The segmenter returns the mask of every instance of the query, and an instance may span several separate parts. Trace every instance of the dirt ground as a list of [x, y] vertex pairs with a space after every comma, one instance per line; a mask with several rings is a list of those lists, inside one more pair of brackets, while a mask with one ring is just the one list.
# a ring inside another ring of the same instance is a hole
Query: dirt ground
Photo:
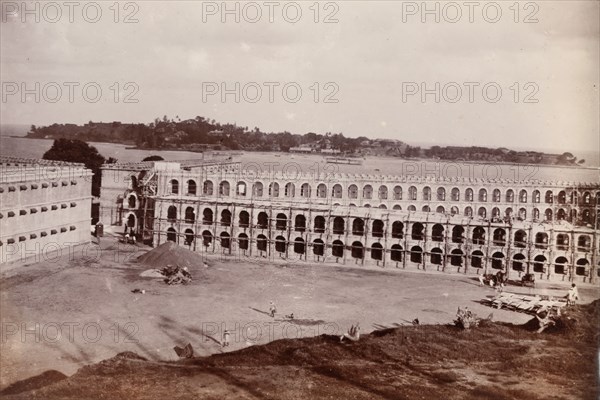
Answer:
[[[143, 246], [125, 247], [114, 237], [103, 237], [98, 251], [98, 244], [83, 247], [89, 257], [82, 257], [79, 249], [56, 260], [33, 263], [3, 271], [0, 279], [2, 336], [0, 390], [17, 381], [52, 370], [71, 375], [84, 365], [110, 358], [128, 350], [154, 362], [173, 361], [178, 359], [172, 347], [191, 343], [196, 355], [203, 356], [237, 350], [283, 338], [314, 337], [324, 334], [337, 335], [345, 332], [351, 324], [359, 322], [363, 333], [408, 325], [417, 317], [422, 324], [448, 324], [455, 318], [457, 306], [467, 306], [483, 318], [493, 312], [494, 320], [522, 324], [532, 316], [511, 311], [492, 309], [478, 303], [481, 299], [495, 294], [493, 289], [480, 286], [475, 277], [453, 275], [319, 265], [207, 259], [207, 266], [199, 265], [190, 269], [194, 282], [184, 286], [167, 286], [161, 279], [139, 277], [140, 273], [148, 268], [135, 262], [135, 257], [151, 249]], [[506, 292], [563, 295], [567, 287], [554, 285], [531, 288], [508, 286]], [[599, 297], [598, 288], [580, 287], [581, 302], [588, 303]], [[220, 343], [224, 329], [231, 331], [230, 346], [222, 347]], [[278, 312], [274, 319], [267, 315], [270, 301], [275, 302]], [[145, 293], [132, 293], [132, 289], [144, 289]], [[294, 320], [284, 317], [293, 313]]]

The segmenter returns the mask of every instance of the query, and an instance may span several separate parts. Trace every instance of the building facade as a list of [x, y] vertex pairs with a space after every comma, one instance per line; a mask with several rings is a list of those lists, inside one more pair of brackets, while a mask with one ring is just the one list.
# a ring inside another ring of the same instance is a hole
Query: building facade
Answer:
[[53, 161], [1, 157], [0, 165], [0, 264], [33, 258], [37, 260], [49, 259], [71, 246], [90, 242], [91, 192], [92, 172], [82, 164], [68, 163]]

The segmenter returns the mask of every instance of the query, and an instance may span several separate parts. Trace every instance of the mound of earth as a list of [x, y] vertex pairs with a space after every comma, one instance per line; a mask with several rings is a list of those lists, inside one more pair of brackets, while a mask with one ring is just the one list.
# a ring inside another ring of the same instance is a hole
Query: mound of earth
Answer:
[[138, 257], [137, 262], [151, 268], [161, 269], [169, 265], [192, 268], [202, 266], [204, 262], [204, 260], [201, 255], [177, 245], [174, 242], [168, 241]]
[[33, 390], [0, 393], [3, 399], [77, 399], [85, 398], [173, 399], [246, 399], [250, 398], [271, 399], [325, 398], [388, 399], [560, 399], [564, 398], [595, 399], [598, 392], [596, 359], [597, 343], [592, 341], [578, 341], [575, 337], [598, 326], [598, 300], [591, 305], [574, 307], [570, 312], [578, 321], [584, 316], [589, 318], [589, 323], [581, 324], [574, 330], [566, 330], [560, 335], [531, 333], [527, 327], [493, 323], [467, 330], [448, 325], [422, 326], [407, 326], [376, 331], [361, 338], [359, 342], [340, 343], [339, 337], [326, 335], [301, 339], [286, 339], [227, 353], [175, 362], [160, 362], [148, 360], [133, 353], [123, 353], [97, 364], [86, 366], [70, 377]]

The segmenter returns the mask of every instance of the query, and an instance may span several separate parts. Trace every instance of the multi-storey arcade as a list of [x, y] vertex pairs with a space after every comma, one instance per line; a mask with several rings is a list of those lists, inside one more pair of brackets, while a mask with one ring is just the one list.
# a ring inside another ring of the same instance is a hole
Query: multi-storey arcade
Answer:
[[432, 269], [465, 273], [472, 272], [505, 270], [512, 278], [528, 272], [534, 272], [537, 278], [559, 281], [596, 282], [600, 273], [598, 266], [598, 205], [600, 198], [600, 185], [579, 183], [476, 180], [338, 174], [318, 177], [305, 175], [287, 177], [282, 174], [249, 174], [236, 168], [187, 171], [177, 168], [156, 171], [152, 234], [155, 246], [169, 239], [198, 251], [244, 257], [288, 258], [320, 262], [368, 264], [389, 268]]

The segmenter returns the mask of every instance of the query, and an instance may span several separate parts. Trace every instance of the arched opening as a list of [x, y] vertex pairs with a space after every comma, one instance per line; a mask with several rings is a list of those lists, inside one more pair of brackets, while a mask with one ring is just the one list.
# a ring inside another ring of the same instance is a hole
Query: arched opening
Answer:
[[464, 211], [464, 215], [468, 217], [472, 217], [473, 215], [473, 211], [472, 207], [468, 206], [469, 207], [466, 207]]
[[136, 176], [134, 175], [133, 174], [130, 178], [130, 182], [129, 189], [136, 190], [138, 186], [138, 180]]
[[295, 185], [292, 183], [290, 182], [286, 184], [284, 188], [284, 196], [289, 198], [293, 198], [295, 195]]
[[540, 217], [540, 210], [538, 208], [534, 208], [532, 214], [532, 219], [535, 221], [539, 221]]
[[544, 216], [545, 214], [545, 220], [548, 221], [552, 221], [553, 217], [553, 213], [552, 209], [548, 208], [545, 211]]
[[521, 248], [525, 248], [527, 244], [527, 235], [525, 231], [523, 230], [517, 230], [515, 233], [514, 237], [514, 241], [515, 247]]
[[372, 186], [370, 185], [365, 185], [363, 188], [363, 198], [366, 199], [370, 199], [372, 198], [373, 190]]
[[445, 208], [442, 206], [438, 206], [436, 209], [436, 213], [440, 213], [441, 214], [445, 213]]
[[460, 201], [460, 190], [456, 187], [451, 190], [451, 200], [454, 201]]
[[473, 233], [473, 244], [478, 245], [484, 245], [485, 243], [485, 239], [486, 233], [484, 228], [480, 226], [478, 226], [474, 228]]
[[506, 232], [503, 228], [498, 228], [494, 230], [493, 237], [493, 245], [496, 246], [505, 246], [506, 244]]
[[494, 189], [492, 196], [493, 203], [494, 202], [500, 202], [501, 198], [501, 191], [498, 189]]
[[444, 187], [439, 187], [437, 190], [437, 200], [440, 201], [445, 201], [446, 197], [446, 191]]
[[282, 213], [278, 213], [276, 217], [276, 229], [279, 230], [285, 230], [287, 226], [287, 217], [286, 215]]
[[402, 210], [402, 207], [399, 205], [397, 204], [393, 206], [393, 210]]
[[452, 216], [458, 215], [460, 212], [458, 207], [456, 206], [452, 206], [450, 212]]
[[178, 180], [174, 179], [173, 178], [170, 182], [171, 190], [171, 194], [178, 194], [179, 192], [179, 184]]
[[525, 271], [525, 262], [524, 260], [526, 259], [525, 255], [518, 253], [513, 256], [512, 269], [516, 271], [522, 272]]
[[280, 253], [284, 253], [286, 250], [286, 241], [284, 237], [282, 236], [277, 236], [275, 240], [275, 250]]
[[589, 252], [591, 248], [591, 240], [590, 236], [586, 235], [580, 235], [578, 238], [577, 246], [577, 250], [581, 252]]
[[422, 196], [424, 201], [430, 201], [431, 199], [431, 188], [427, 186], [423, 188], [423, 196]]
[[575, 270], [575, 275], [580, 276], [588, 276], [589, 261], [586, 259], [582, 258], [577, 260]]
[[333, 186], [332, 193], [332, 197], [335, 198], [342, 198], [342, 186], [338, 184], [337, 184]]
[[525, 208], [520, 208], [518, 212], [518, 219], [522, 221], [527, 219], [527, 212]]
[[548, 204], [552, 204], [553, 202], [553, 192], [549, 190], [545, 192], [545, 203]]
[[568, 250], [569, 246], [569, 238], [568, 234], [558, 234], [557, 237], [556, 242], [556, 246], [558, 250], [562, 250], [564, 251]]
[[491, 217], [493, 222], [498, 220], [499, 218], [500, 220], [500, 210], [498, 207], [494, 207], [493, 209], [492, 207]]
[[250, 216], [248, 212], [244, 210], [239, 213], [239, 227], [244, 228], [248, 228], [250, 225]]
[[206, 195], [213, 195], [213, 182], [209, 180], [203, 182], [203, 194]]
[[400, 186], [395, 186], [394, 189], [394, 200], [402, 200], [402, 187]]
[[193, 180], [188, 180], [187, 184], [188, 190], [188, 195], [196, 195], [197, 193], [197, 186], [195, 181]]
[[373, 243], [371, 247], [371, 258], [379, 261], [383, 259], [383, 246], [379, 243]]
[[555, 259], [555, 273], [558, 274], [566, 274], [567, 272], [567, 266], [568, 260], [566, 257], [560, 256]]
[[413, 246], [410, 251], [410, 261], [414, 263], [422, 263], [422, 248], [418, 246]]
[[231, 213], [229, 210], [225, 209], [221, 211], [221, 218], [220, 222], [222, 226], [230, 226], [231, 224]]
[[547, 249], [548, 247], [548, 236], [549, 235], [544, 232], [537, 232], [535, 236], [535, 248], [540, 249]]
[[394, 221], [392, 225], [392, 238], [402, 239], [403, 237], [404, 224], [400, 221]]
[[323, 256], [324, 254], [324, 248], [325, 246], [323, 240], [319, 239], [315, 239], [313, 242], [313, 254], [319, 256]]
[[228, 181], [222, 181], [219, 185], [219, 195], [224, 196], [229, 196], [230, 194], [230, 185]]
[[526, 203], [528, 199], [528, 195], [527, 191], [523, 189], [519, 193], [519, 202], [522, 203]]
[[210, 245], [212, 242], [213, 236], [211, 232], [207, 230], [206, 230], [202, 232], [203, 244], [206, 247], [210, 246]]
[[422, 211], [425, 212], [430, 212], [431, 210], [429, 206], [428, 205], [424, 205], [422, 208]]
[[409, 205], [408, 207], [408, 211], [416, 211], [416, 207], [413, 205]]
[[541, 199], [541, 194], [539, 190], [534, 190], [532, 194], [532, 202], [535, 203], [540, 203]]
[[504, 269], [504, 264], [503, 262], [504, 258], [504, 254], [500, 252], [495, 252], [494, 254], [493, 252], [491, 266], [494, 269]]
[[459, 225], [457, 225], [453, 227], [452, 232], [452, 237], [451, 239], [453, 243], [463, 243], [464, 241], [464, 233], [465, 231], [463, 227]]
[[294, 253], [299, 254], [304, 254], [305, 252], [305, 243], [303, 238], [299, 237], [297, 237], [294, 241]]
[[353, 184], [348, 187], [348, 197], [352, 199], [354, 199], [358, 198], [358, 188], [357, 186]]
[[558, 193], [557, 200], [558, 204], [566, 204], [566, 200], [567, 196], [565, 191], [561, 191]]
[[442, 224], [434, 224], [432, 228], [432, 241], [438, 242], [442, 242], [444, 239], [444, 228]]
[[372, 236], [381, 238], [384, 234], [384, 224], [382, 220], [377, 219], [373, 221], [372, 226]]
[[463, 265], [463, 254], [462, 250], [458, 249], [455, 249], [451, 251], [451, 255], [450, 257], [452, 266], [459, 266], [459, 267]]
[[136, 228], [136, 216], [133, 214], [129, 214], [127, 218], [127, 222], [126, 224], [128, 228]]
[[186, 229], [184, 233], [185, 243], [185, 245], [190, 246], [193, 244], [194, 240], [194, 231], [191, 229]]
[[391, 248], [390, 257], [392, 261], [399, 262], [403, 261], [402, 260], [402, 253], [403, 249], [401, 245], [397, 244], [395, 244], [391, 246]]
[[169, 206], [168, 210], [167, 211], [167, 218], [169, 222], [175, 222], [177, 218], [177, 208], [174, 206]]
[[137, 203], [135, 194], [134, 196], [132, 193], [128, 198], [128, 207], [131, 209], [135, 209], [136, 207], [136, 203]]
[[205, 208], [203, 211], [203, 224], [207, 224], [209, 225], [213, 223], [213, 211], [209, 208]]
[[249, 246], [249, 240], [248, 235], [244, 233], [240, 233], [238, 236], [238, 245], [241, 250], [248, 250]]
[[261, 234], [260, 233], [257, 237], [256, 243], [257, 247], [257, 250], [262, 251], [266, 251], [267, 249], [267, 238], [265, 235]]
[[409, 189], [409, 200], [417, 200], [417, 188], [414, 186], [410, 186]]
[[479, 202], [487, 202], [487, 190], [482, 188], [482, 189], [479, 190], [479, 195], [478, 200], [479, 198]]
[[322, 198], [326, 198], [327, 196], [327, 186], [324, 184], [322, 183], [317, 186], [317, 197]]
[[513, 203], [514, 201], [514, 191], [512, 189], [508, 189], [506, 193], [506, 202], [509, 203]]
[[383, 185], [381, 185], [378, 190], [378, 195], [379, 199], [384, 200], [388, 198], [388, 190], [387, 186]]
[[306, 228], [306, 217], [303, 215], [296, 215], [295, 219], [295, 223], [294, 228], [295, 226], [295, 231], [302, 232], [304, 232]]
[[387, 206], [384, 204], [380, 204], [379, 207], [381, 209], [387, 209]]
[[352, 243], [351, 256], [356, 259], [363, 259], [364, 257], [364, 247], [361, 242], [357, 241], [356, 241]]
[[238, 181], [236, 187], [236, 195], [239, 196], [246, 196], [247, 186], [245, 182], [241, 181]]
[[185, 222], [189, 224], [193, 224], [195, 221], [195, 215], [194, 208], [192, 207], [187, 207], [185, 211]]
[[177, 233], [175, 229], [171, 227], [167, 229], [167, 241], [177, 242]]
[[424, 227], [422, 223], [417, 222], [412, 224], [412, 228], [411, 235], [413, 240], [424, 240]]
[[364, 221], [360, 218], [356, 218], [353, 220], [352, 227], [352, 234], [360, 236], [364, 235]]
[[471, 266], [475, 268], [482, 268], [483, 264], [482, 259], [483, 261], [484, 253], [478, 250], [472, 252], [471, 257]]
[[467, 188], [465, 191], [465, 201], [472, 202], [473, 200], [473, 190], [471, 188]]
[[225, 232], [221, 232], [220, 236], [221, 246], [224, 248], [230, 248], [230, 237], [229, 233]]
[[310, 198], [311, 194], [311, 186], [307, 183], [305, 183], [301, 185], [300, 192], [300, 196], [306, 198]]
[[257, 228], [260, 229], [267, 229], [268, 227], [268, 214], [265, 212], [261, 212], [258, 214], [257, 221]]
[[325, 218], [322, 216], [316, 216], [314, 220], [314, 232], [317, 233], [324, 233], [325, 231]]
[[333, 234], [340, 235], [344, 234], [345, 230], [345, 222], [343, 218], [341, 217], [335, 217], [333, 223]]
[[485, 207], [480, 207], [478, 210], [478, 216], [483, 219], [485, 219], [487, 216], [487, 211]]
[[272, 197], [279, 197], [279, 185], [277, 182], [273, 182], [269, 184], [269, 196]]
[[332, 255], [335, 257], [343, 257], [344, 247], [344, 246], [343, 242], [339, 240], [336, 240], [332, 242]]
[[541, 255], [539, 255], [534, 258], [533, 267], [533, 271], [537, 273], [544, 273], [545, 271], [545, 265], [547, 260], [545, 256]]
[[262, 183], [260, 182], [255, 182], [253, 185], [253, 195], [256, 197], [262, 197], [263, 195], [264, 187]]
[[431, 251], [430, 260], [432, 264], [437, 265], [441, 265], [442, 263], [443, 255], [443, 251], [439, 248], [433, 248]]

